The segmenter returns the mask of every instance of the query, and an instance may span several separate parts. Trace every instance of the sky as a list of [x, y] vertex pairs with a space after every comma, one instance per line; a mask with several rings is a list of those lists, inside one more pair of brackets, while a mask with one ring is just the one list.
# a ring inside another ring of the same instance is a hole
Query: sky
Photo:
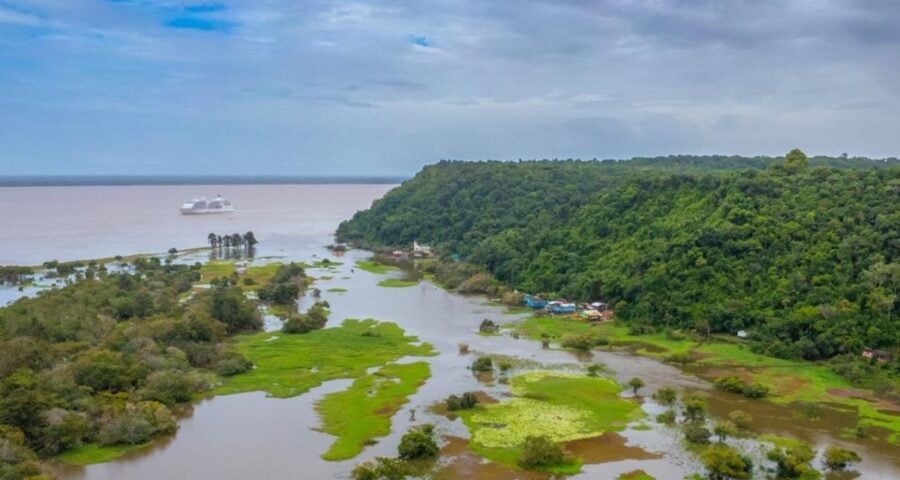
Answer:
[[0, 0], [0, 175], [89, 174], [190, 174], [411, 175], [424, 165], [444, 159], [621, 158], [675, 154], [779, 155], [796, 146], [814, 154], [900, 157], [900, 0], [531, 0], [337, 1], [261, 0], [182, 1], [168, 0]]

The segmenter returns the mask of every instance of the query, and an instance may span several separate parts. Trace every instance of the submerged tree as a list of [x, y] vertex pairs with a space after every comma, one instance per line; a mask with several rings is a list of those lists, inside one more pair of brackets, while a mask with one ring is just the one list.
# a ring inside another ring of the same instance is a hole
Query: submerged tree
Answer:
[[244, 239], [244, 243], [249, 250], [255, 247], [255, 245], [259, 243], [252, 231], [249, 231], [244, 234], [243, 239]]
[[673, 388], [669, 387], [663, 387], [658, 390], [653, 396], [656, 401], [663, 405], [670, 406], [674, 404], [677, 398], [677, 393]]
[[628, 381], [628, 385], [632, 388], [634, 396], [638, 394], [638, 390], [644, 386], [644, 381], [637, 377], [633, 377]]
[[834, 471], [844, 470], [853, 463], [857, 463], [861, 461], [861, 457], [856, 453], [854, 451], [835, 446], [830, 446], [825, 450], [823, 460], [827, 468]]

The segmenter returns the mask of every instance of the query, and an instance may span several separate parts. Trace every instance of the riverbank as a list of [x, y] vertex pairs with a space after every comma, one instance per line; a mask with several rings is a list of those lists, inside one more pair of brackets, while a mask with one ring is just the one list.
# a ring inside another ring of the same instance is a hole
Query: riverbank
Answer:
[[[305, 424], [314, 431], [292, 433], [305, 441], [305, 463], [323, 478], [344, 477], [354, 465], [377, 456], [393, 456], [401, 433], [421, 422], [435, 423], [446, 447], [455, 438], [466, 439], [453, 455], [441, 456], [434, 472], [439, 479], [443, 470], [488, 472], [491, 479], [542, 478], [548, 471], [594, 479], [599, 474], [614, 478], [641, 470], [659, 479], [674, 471], [678, 479], [702, 468], [694, 453], [685, 451], [680, 429], [665, 427], [651, 420], [661, 408], [649, 395], [667, 384], [687, 392], [695, 386], [660, 367], [671, 354], [702, 354], [717, 367], [744, 361], [749, 365], [768, 367], [771, 363], [714, 345], [705, 348], [690, 340], [673, 340], [662, 335], [632, 336], [624, 326], [612, 323], [593, 328], [582, 320], [513, 316], [499, 302], [486, 302], [482, 296], [465, 297], [434, 288], [427, 279], [410, 288], [384, 288], [377, 285], [384, 280], [414, 278], [421, 273], [400, 269], [376, 273], [357, 268], [356, 260], [367, 252], [352, 251], [343, 265], [325, 268], [316, 285], [332, 307], [334, 320], [327, 328], [296, 336], [273, 331], [234, 336], [233, 348], [257, 366], [254, 370], [225, 379], [196, 409], [200, 419], [215, 405], [248, 404], [263, 410], [292, 398], [307, 408]], [[125, 453], [122, 460], [97, 465], [89, 472], [113, 472], [128, 465], [129, 478], [151, 478], [165, 467], [160, 463], [182, 452], [202, 452], [214, 438], [197, 439], [196, 426], [167, 440]], [[531, 471], [520, 469], [521, 436], [534, 433], [565, 434], [554, 438], [573, 454], [572, 461]], [[436, 401], [477, 388], [498, 401], [461, 414], [456, 421], [422, 412]], [[563, 337], [593, 330], [604, 333], [612, 345], [587, 355], [555, 346]], [[246, 438], [226, 440], [262, 445], [272, 442], [297, 443], [282, 437], [251, 437], [259, 419], [245, 410], [229, 411], [233, 422], [220, 418], [204, 422], [239, 423]], [[493, 358], [496, 370], [491, 380], [472, 374], [470, 363], [483, 354]], [[621, 390], [631, 376], [642, 376], [649, 386], [638, 397]], [[300, 263], [298, 258], [251, 261], [242, 272], [275, 270], [265, 262]], [[501, 335], [480, 335], [479, 324], [486, 318], [506, 326]], [[717, 403], [730, 395], [712, 391], [709, 410], [713, 419], [728, 417]], [[786, 435], [753, 439], [750, 449], [759, 449], [773, 438], [790, 438]], [[700, 374], [698, 360], [682, 367], [686, 377]], [[598, 363], [608, 363], [598, 378], [585, 375]], [[378, 320], [340, 322], [344, 318], [362, 318], [361, 311]], [[234, 272], [219, 265], [210, 269], [230, 278]], [[761, 430], [766, 417], [749, 408]], [[458, 343], [471, 345], [470, 354], [459, 353]], [[294, 464], [283, 457], [270, 457], [269, 462]], [[268, 471], [275, 467], [260, 462], [256, 467]], [[540, 343], [548, 339], [552, 348], [542, 349]], [[757, 468], [762, 468], [767, 460], [757, 457]], [[87, 479], [117, 478], [90, 474]], [[303, 296], [301, 306], [316, 299]], [[194, 425], [189, 417], [178, 424]], [[510, 440], [504, 446], [491, 442]], [[250, 392], [267, 392], [267, 397]], [[224, 472], [224, 478], [238, 478]]]
[[[602, 345], [594, 348], [625, 348], [639, 355], [653, 358], [673, 364], [712, 383], [723, 377], [737, 376], [749, 384], [758, 383], [768, 388], [771, 392], [764, 400], [781, 404], [793, 404], [801, 402], [811, 402], [826, 405], [838, 405], [854, 409], [859, 419], [859, 424], [863, 429], [872, 428], [871, 434], [895, 445], [900, 445], [900, 405], [876, 398], [873, 392], [857, 388], [831, 370], [829, 366], [807, 361], [786, 360], [757, 354], [751, 351], [748, 345], [738, 340], [728, 342], [713, 338], [712, 342], [699, 341], [689, 338], [674, 339], [664, 334], [631, 335], [627, 326], [615, 322], [595, 323], [563, 317], [542, 317], [536, 316], [507, 326], [509, 331], [539, 341], [550, 341], [556, 344], [578, 336], [585, 336]], [[844, 436], [857, 435], [857, 432], [843, 432]], [[847, 391], [856, 391], [857, 395], [846, 395]]]

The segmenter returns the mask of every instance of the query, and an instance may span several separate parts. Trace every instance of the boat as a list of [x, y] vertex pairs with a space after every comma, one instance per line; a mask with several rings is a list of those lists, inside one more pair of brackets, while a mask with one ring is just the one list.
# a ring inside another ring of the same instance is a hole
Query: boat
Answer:
[[524, 304], [529, 307], [536, 309], [543, 308], [547, 306], [547, 301], [538, 296], [526, 295], [524, 297]]
[[218, 194], [215, 198], [209, 199], [204, 196], [195, 198], [190, 201], [183, 204], [180, 209], [181, 213], [187, 215], [201, 214], [220, 213], [234, 212], [235, 209], [231, 202]]
[[552, 313], [563, 314], [570, 313], [574, 313], [576, 310], [576, 305], [573, 303], [568, 303], [561, 301], [553, 301], [548, 303], [546, 309]]

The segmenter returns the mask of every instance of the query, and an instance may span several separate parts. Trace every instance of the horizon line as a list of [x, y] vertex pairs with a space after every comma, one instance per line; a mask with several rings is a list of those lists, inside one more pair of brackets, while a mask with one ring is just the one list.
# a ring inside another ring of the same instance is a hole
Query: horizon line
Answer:
[[52, 175], [0, 175], [0, 187], [59, 186], [97, 186], [182, 185], [212, 185], [221, 184], [225, 185], [306, 184], [398, 184], [411, 177], [396, 175], [242, 175], [238, 174], [230, 175], [180, 174], [174, 175], [146, 174], [78, 174]]

